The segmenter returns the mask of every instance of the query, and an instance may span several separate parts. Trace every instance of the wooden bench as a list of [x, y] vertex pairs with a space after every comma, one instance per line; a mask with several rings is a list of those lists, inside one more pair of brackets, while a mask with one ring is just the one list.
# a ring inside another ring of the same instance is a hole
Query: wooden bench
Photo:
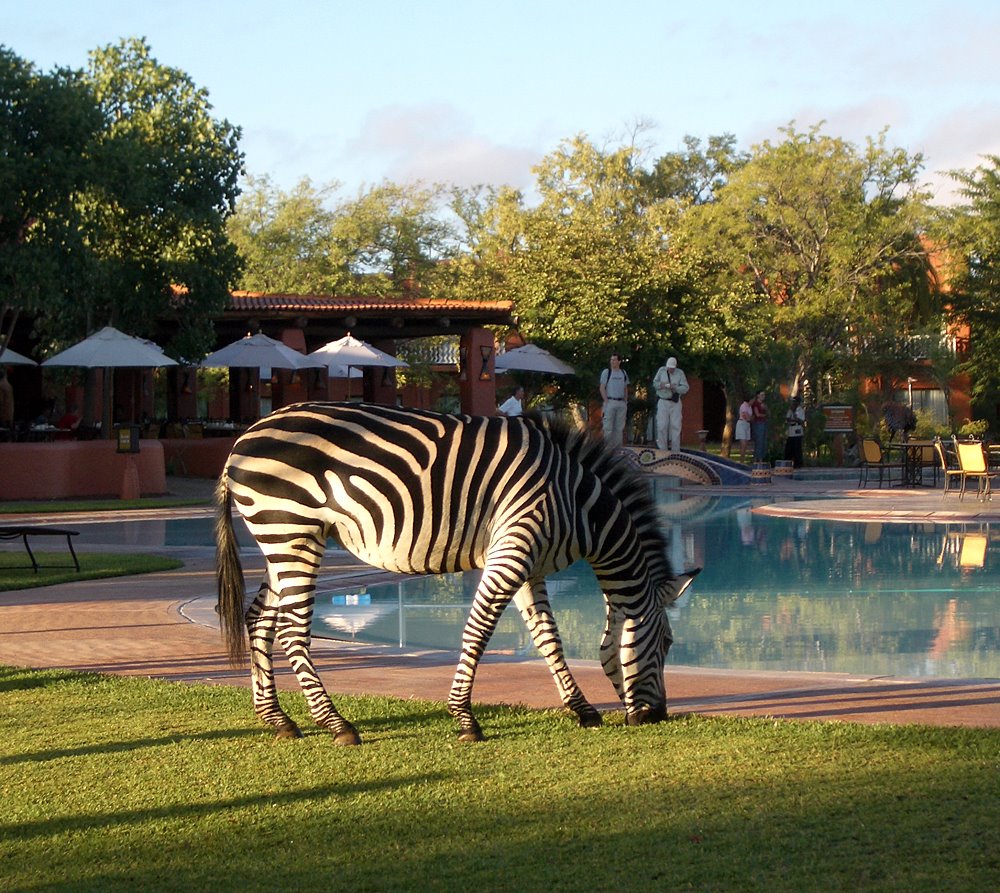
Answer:
[[[0, 526], [0, 541], [21, 539], [29, 556], [33, 570], [37, 573], [40, 566], [37, 561], [29, 543], [29, 537], [44, 536], [64, 536], [76, 570], [80, 572], [80, 564], [72, 543], [72, 537], [77, 536], [79, 531], [47, 526]], [[43, 565], [47, 567], [70, 567], [67, 565]]]

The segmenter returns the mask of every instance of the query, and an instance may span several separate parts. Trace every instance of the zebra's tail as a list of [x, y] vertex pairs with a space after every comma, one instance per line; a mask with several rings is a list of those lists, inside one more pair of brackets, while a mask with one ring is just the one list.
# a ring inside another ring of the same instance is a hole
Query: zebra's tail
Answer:
[[218, 597], [217, 610], [231, 665], [237, 667], [244, 665], [247, 657], [246, 631], [244, 614], [245, 584], [238, 546], [232, 523], [232, 498], [225, 470], [219, 479], [215, 495], [217, 510], [215, 529]]

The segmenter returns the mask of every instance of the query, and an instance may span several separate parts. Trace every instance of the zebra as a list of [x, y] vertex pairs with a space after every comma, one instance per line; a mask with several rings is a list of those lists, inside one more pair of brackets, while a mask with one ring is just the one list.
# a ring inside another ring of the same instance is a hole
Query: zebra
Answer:
[[[357, 729], [337, 712], [309, 655], [315, 584], [327, 539], [331, 536], [360, 560], [389, 571], [410, 574], [483, 571], [464, 629], [460, 657], [446, 704], [464, 742], [484, 739], [471, 707], [475, 671], [502, 612], [513, 599], [553, 676], [563, 703], [585, 727], [600, 726], [603, 717], [585, 698], [567, 664], [546, 591], [545, 577], [584, 557], [592, 565], [605, 597], [606, 621], [599, 652], [602, 666], [624, 707], [627, 725], [658, 722], [667, 716], [663, 668], [672, 635], [665, 608], [678, 598], [695, 574], [674, 577], [647, 482], [591, 435], [532, 417], [508, 418], [442, 414], [370, 404], [309, 402], [288, 406], [255, 423], [235, 443], [218, 484], [216, 525], [218, 612], [233, 666], [245, 665], [249, 643], [254, 711], [282, 737], [302, 737], [298, 725], [278, 706], [271, 654], [277, 637], [305, 695], [312, 718], [341, 744], [360, 744]], [[266, 558], [266, 577], [249, 605], [231, 516], [234, 504]]]

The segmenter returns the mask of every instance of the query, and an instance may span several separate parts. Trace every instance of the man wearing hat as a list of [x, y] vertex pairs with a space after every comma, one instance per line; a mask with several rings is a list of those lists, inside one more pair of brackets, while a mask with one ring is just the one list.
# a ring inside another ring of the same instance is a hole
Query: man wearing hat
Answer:
[[658, 369], [653, 380], [653, 388], [657, 396], [657, 444], [659, 449], [671, 452], [680, 452], [681, 446], [680, 442], [682, 418], [682, 410], [681, 397], [689, 391], [689, 385], [684, 373], [678, 366], [676, 358], [670, 357], [663, 366]]

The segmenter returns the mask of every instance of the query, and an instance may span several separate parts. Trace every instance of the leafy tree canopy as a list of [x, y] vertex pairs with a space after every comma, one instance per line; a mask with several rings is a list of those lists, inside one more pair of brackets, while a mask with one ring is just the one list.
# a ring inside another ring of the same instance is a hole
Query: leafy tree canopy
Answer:
[[948, 296], [957, 319], [970, 325], [971, 351], [961, 369], [972, 377], [974, 396], [980, 399], [1000, 394], [1000, 239], [1000, 156], [988, 155], [980, 166], [971, 171], [956, 171], [951, 174], [960, 185], [965, 202], [946, 215], [942, 240], [945, 251], [962, 260], [948, 267], [950, 291]]
[[678, 313], [694, 259], [683, 243], [669, 238], [679, 210], [676, 201], [650, 202], [640, 165], [640, 153], [633, 145], [603, 151], [582, 135], [565, 142], [535, 168], [538, 205], [527, 209], [520, 194], [505, 190], [457, 197], [453, 206], [465, 224], [471, 259], [462, 270], [460, 288], [474, 284], [492, 297], [505, 297], [515, 302], [521, 335], [571, 361], [580, 373], [583, 392], [590, 395], [612, 349], [627, 355], [633, 380], [650, 377], [669, 352], [682, 352]]
[[[94, 175], [91, 151], [102, 121], [91, 92], [79, 74], [61, 69], [49, 74], [41, 73], [6, 47], [0, 46], [0, 272], [0, 303], [5, 309], [4, 320], [11, 329], [19, 309], [39, 310], [51, 294], [61, 287], [68, 257], [79, 240], [76, 214], [71, 197]], [[0, 344], [8, 333], [0, 331]]]
[[79, 198], [91, 239], [88, 245], [100, 264], [100, 289], [91, 291], [83, 302], [74, 302], [72, 318], [87, 329], [108, 323], [138, 334], [150, 333], [159, 320], [172, 320], [178, 327], [172, 345], [176, 353], [194, 358], [209, 350], [213, 339], [210, 316], [223, 308], [238, 270], [238, 257], [225, 232], [225, 220], [234, 208], [243, 161], [238, 145], [240, 130], [227, 121], [214, 119], [206, 90], [197, 87], [184, 72], [158, 64], [144, 40], [132, 39], [92, 52], [87, 77], [105, 120], [96, 151], [104, 176]]
[[158, 64], [144, 40], [130, 39], [91, 53], [87, 72], [60, 71], [43, 76], [6, 49], [0, 49], [0, 111], [4, 150], [0, 173], [4, 203], [0, 212], [0, 250], [3, 254], [5, 301], [40, 312], [36, 325], [52, 344], [74, 340], [107, 323], [137, 335], [149, 335], [166, 319], [176, 323], [173, 353], [196, 358], [212, 341], [210, 315], [223, 307], [238, 266], [238, 256], [225, 235], [224, 222], [235, 202], [243, 157], [238, 148], [239, 129], [212, 116], [206, 92], [195, 86], [184, 72]]
[[939, 308], [931, 295], [928, 256], [921, 235], [928, 216], [925, 193], [918, 184], [922, 157], [886, 147], [884, 132], [861, 151], [848, 142], [822, 134], [819, 125], [801, 133], [789, 125], [780, 143], [761, 143], [695, 219], [707, 245], [713, 245], [729, 281], [746, 281], [773, 306], [774, 335], [791, 362], [781, 377], [794, 385], [828, 370], [834, 362], [860, 373], [881, 331], [922, 325]]
[[455, 256], [457, 249], [455, 227], [443, 214], [446, 196], [443, 186], [402, 185], [386, 182], [363, 190], [352, 200], [336, 200], [336, 185], [317, 188], [303, 179], [290, 194], [275, 188], [268, 178], [251, 178], [229, 225], [229, 234], [244, 260], [245, 268], [239, 284], [245, 289], [275, 292], [349, 294], [389, 297], [416, 290], [423, 294], [436, 294], [449, 274], [443, 265]]
[[418, 183], [403, 185], [384, 182], [360, 193], [357, 198], [343, 203], [337, 209], [331, 231], [330, 254], [340, 275], [339, 287], [346, 292], [373, 295], [396, 295], [418, 288], [423, 294], [433, 294], [438, 291], [443, 265], [454, 256], [457, 248], [454, 227], [441, 213], [447, 194], [442, 186]]
[[321, 294], [331, 292], [339, 277], [330, 253], [331, 234], [335, 214], [327, 207], [336, 186], [315, 187], [308, 179], [301, 180], [291, 192], [286, 193], [275, 187], [269, 177], [248, 176], [234, 213], [227, 221], [227, 233], [243, 259], [244, 266], [239, 282], [241, 288], [252, 291], [298, 294]]

